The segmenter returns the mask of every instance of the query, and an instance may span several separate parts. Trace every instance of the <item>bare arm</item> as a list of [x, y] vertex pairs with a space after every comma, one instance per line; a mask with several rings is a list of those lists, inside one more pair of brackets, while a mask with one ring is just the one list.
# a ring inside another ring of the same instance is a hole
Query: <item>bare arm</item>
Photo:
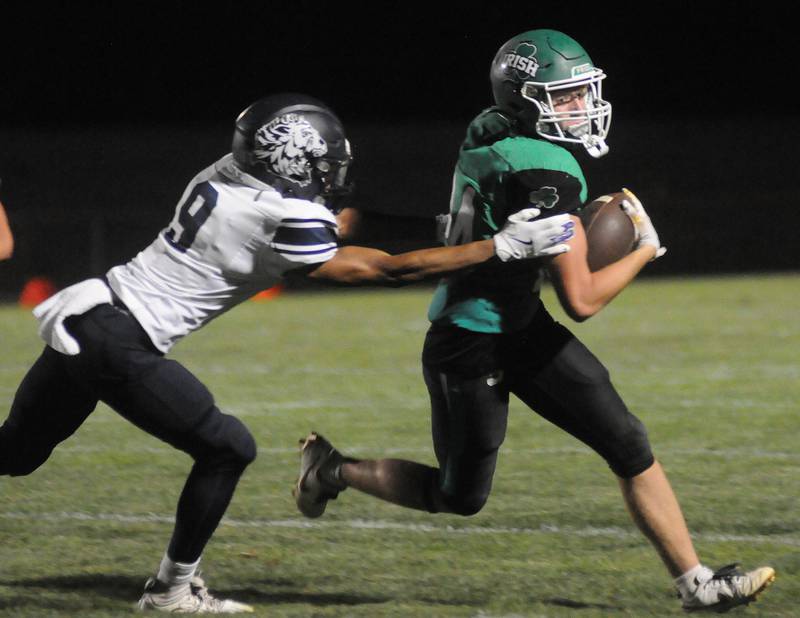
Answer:
[[332, 259], [305, 273], [310, 278], [352, 285], [363, 284], [374, 284], [392, 286], [398, 286], [452, 273], [487, 261], [495, 255], [493, 240], [483, 240], [458, 246], [425, 249], [394, 255], [375, 249], [353, 246], [342, 247]]
[[0, 260], [4, 260], [9, 258], [12, 256], [14, 247], [14, 240], [5, 211], [1, 202], [0, 203]]
[[316, 279], [345, 284], [373, 284], [397, 286], [457, 272], [490, 260], [496, 255], [502, 261], [537, 258], [554, 255], [570, 250], [565, 241], [572, 237], [573, 225], [566, 215], [559, 215], [542, 220], [536, 220], [540, 213], [538, 208], [531, 207], [520, 211], [509, 217], [503, 227], [490, 239], [471, 242], [462, 245], [425, 249], [394, 255], [375, 249], [355, 246], [341, 247], [331, 260], [293, 273]]
[[552, 259], [547, 267], [562, 306], [567, 314], [576, 321], [584, 321], [599, 311], [627, 286], [647, 263], [655, 256], [656, 250], [653, 246], [643, 245], [622, 259], [594, 273], [589, 270], [587, 262], [587, 245], [585, 232], [577, 217], [572, 217], [575, 223], [575, 234], [569, 243], [570, 251]]

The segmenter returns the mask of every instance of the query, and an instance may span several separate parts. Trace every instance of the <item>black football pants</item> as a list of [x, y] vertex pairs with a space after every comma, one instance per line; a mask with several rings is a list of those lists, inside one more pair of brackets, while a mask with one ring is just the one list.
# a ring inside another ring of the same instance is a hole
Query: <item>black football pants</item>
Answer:
[[425, 366], [423, 370], [432, 405], [432, 432], [435, 454], [439, 464], [439, 487], [448, 507], [455, 513], [469, 515], [479, 512], [489, 496], [499, 448], [506, 434], [509, 394], [513, 393], [538, 414], [585, 443], [603, 457], [614, 472], [622, 478], [631, 478], [648, 469], [654, 461], [644, 426], [627, 408], [612, 385], [606, 368], [568, 329], [557, 323], [542, 308], [530, 329], [514, 336], [504, 355], [503, 366], [491, 374], [478, 377], [466, 377]]
[[18, 389], [8, 418], [0, 429], [0, 474], [16, 476], [30, 474], [46, 461], [55, 447], [75, 432], [101, 400], [143, 430], [192, 456], [195, 462], [179, 499], [174, 533], [168, 549], [169, 556], [175, 561], [192, 563], [197, 560], [226, 510], [242, 472], [256, 456], [255, 442], [246, 427], [236, 418], [222, 413], [215, 405], [211, 393], [195, 376], [177, 362], [165, 359], [154, 347], [136, 320], [126, 310], [110, 305], [101, 305], [82, 315], [68, 318], [64, 324], [81, 345], [81, 354], [69, 357], [47, 347], [26, 375]]

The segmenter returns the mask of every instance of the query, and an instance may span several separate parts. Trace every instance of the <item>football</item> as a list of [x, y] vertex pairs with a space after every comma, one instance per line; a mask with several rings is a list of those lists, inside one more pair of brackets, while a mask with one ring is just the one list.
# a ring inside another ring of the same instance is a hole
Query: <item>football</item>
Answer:
[[585, 230], [587, 241], [587, 259], [590, 270], [594, 272], [620, 259], [630, 253], [635, 243], [635, 230], [632, 222], [622, 208], [622, 201], [627, 197], [621, 191], [601, 196], [595, 199], [579, 211], [578, 215]]

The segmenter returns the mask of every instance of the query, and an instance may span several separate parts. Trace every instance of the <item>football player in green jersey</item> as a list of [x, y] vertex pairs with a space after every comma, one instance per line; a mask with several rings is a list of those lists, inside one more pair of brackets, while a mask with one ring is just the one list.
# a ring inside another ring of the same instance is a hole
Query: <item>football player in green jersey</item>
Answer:
[[545, 260], [505, 263], [494, 261], [442, 279], [429, 308], [430, 325], [423, 352], [423, 370], [432, 405], [432, 430], [438, 469], [401, 459], [357, 460], [341, 456], [323, 437], [313, 433], [303, 442], [300, 476], [294, 492], [298, 507], [307, 517], [321, 516], [329, 499], [348, 486], [409, 508], [466, 515], [477, 513], [489, 497], [498, 451], [506, 432], [509, 396], [511, 392], [537, 413], [579, 439], [603, 457], [619, 481], [624, 499], [636, 524], [656, 548], [676, 584], [685, 609], [722, 611], [752, 601], [775, 577], [770, 566], [743, 573], [732, 565], [714, 572], [699, 562], [679, 505], [659, 462], [654, 459], [643, 423], [629, 411], [611, 383], [607, 369], [567, 328], [553, 320], [539, 298], [539, 280], [546, 269], [566, 313], [578, 322], [590, 318], [622, 291], [647, 263], [664, 254], [658, 235], [640, 201], [629, 191], [623, 205], [636, 230], [636, 244], [632, 253], [596, 272], [588, 270], [586, 234], [575, 214], [587, 200], [587, 186], [575, 155], [605, 156], [612, 107], [602, 96], [603, 73], [575, 40], [555, 30], [532, 30], [510, 39], [500, 48], [492, 64], [490, 76], [495, 105], [481, 112], [469, 125], [456, 165], [449, 215], [445, 219], [446, 244], [454, 245], [492, 237], [513, 214], [532, 205], [546, 215], [571, 214], [570, 251]]

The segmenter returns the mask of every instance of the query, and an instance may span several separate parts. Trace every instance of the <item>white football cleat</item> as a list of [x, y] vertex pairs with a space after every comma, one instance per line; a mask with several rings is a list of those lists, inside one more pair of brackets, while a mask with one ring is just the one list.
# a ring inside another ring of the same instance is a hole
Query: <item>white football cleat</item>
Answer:
[[169, 586], [154, 578], [147, 579], [144, 592], [137, 605], [139, 610], [153, 610], [172, 613], [202, 613], [219, 614], [250, 613], [254, 611], [253, 607], [243, 603], [227, 599], [217, 599], [210, 594], [201, 577], [197, 576], [192, 579], [191, 584], [179, 590]]
[[770, 567], [762, 567], [746, 572], [741, 571], [736, 564], [730, 564], [719, 569], [709, 578], [701, 581], [695, 578], [695, 589], [683, 597], [683, 609], [688, 612], [701, 611], [726, 612], [732, 608], [741, 605], [746, 605], [755, 600], [775, 579], [775, 570]]

